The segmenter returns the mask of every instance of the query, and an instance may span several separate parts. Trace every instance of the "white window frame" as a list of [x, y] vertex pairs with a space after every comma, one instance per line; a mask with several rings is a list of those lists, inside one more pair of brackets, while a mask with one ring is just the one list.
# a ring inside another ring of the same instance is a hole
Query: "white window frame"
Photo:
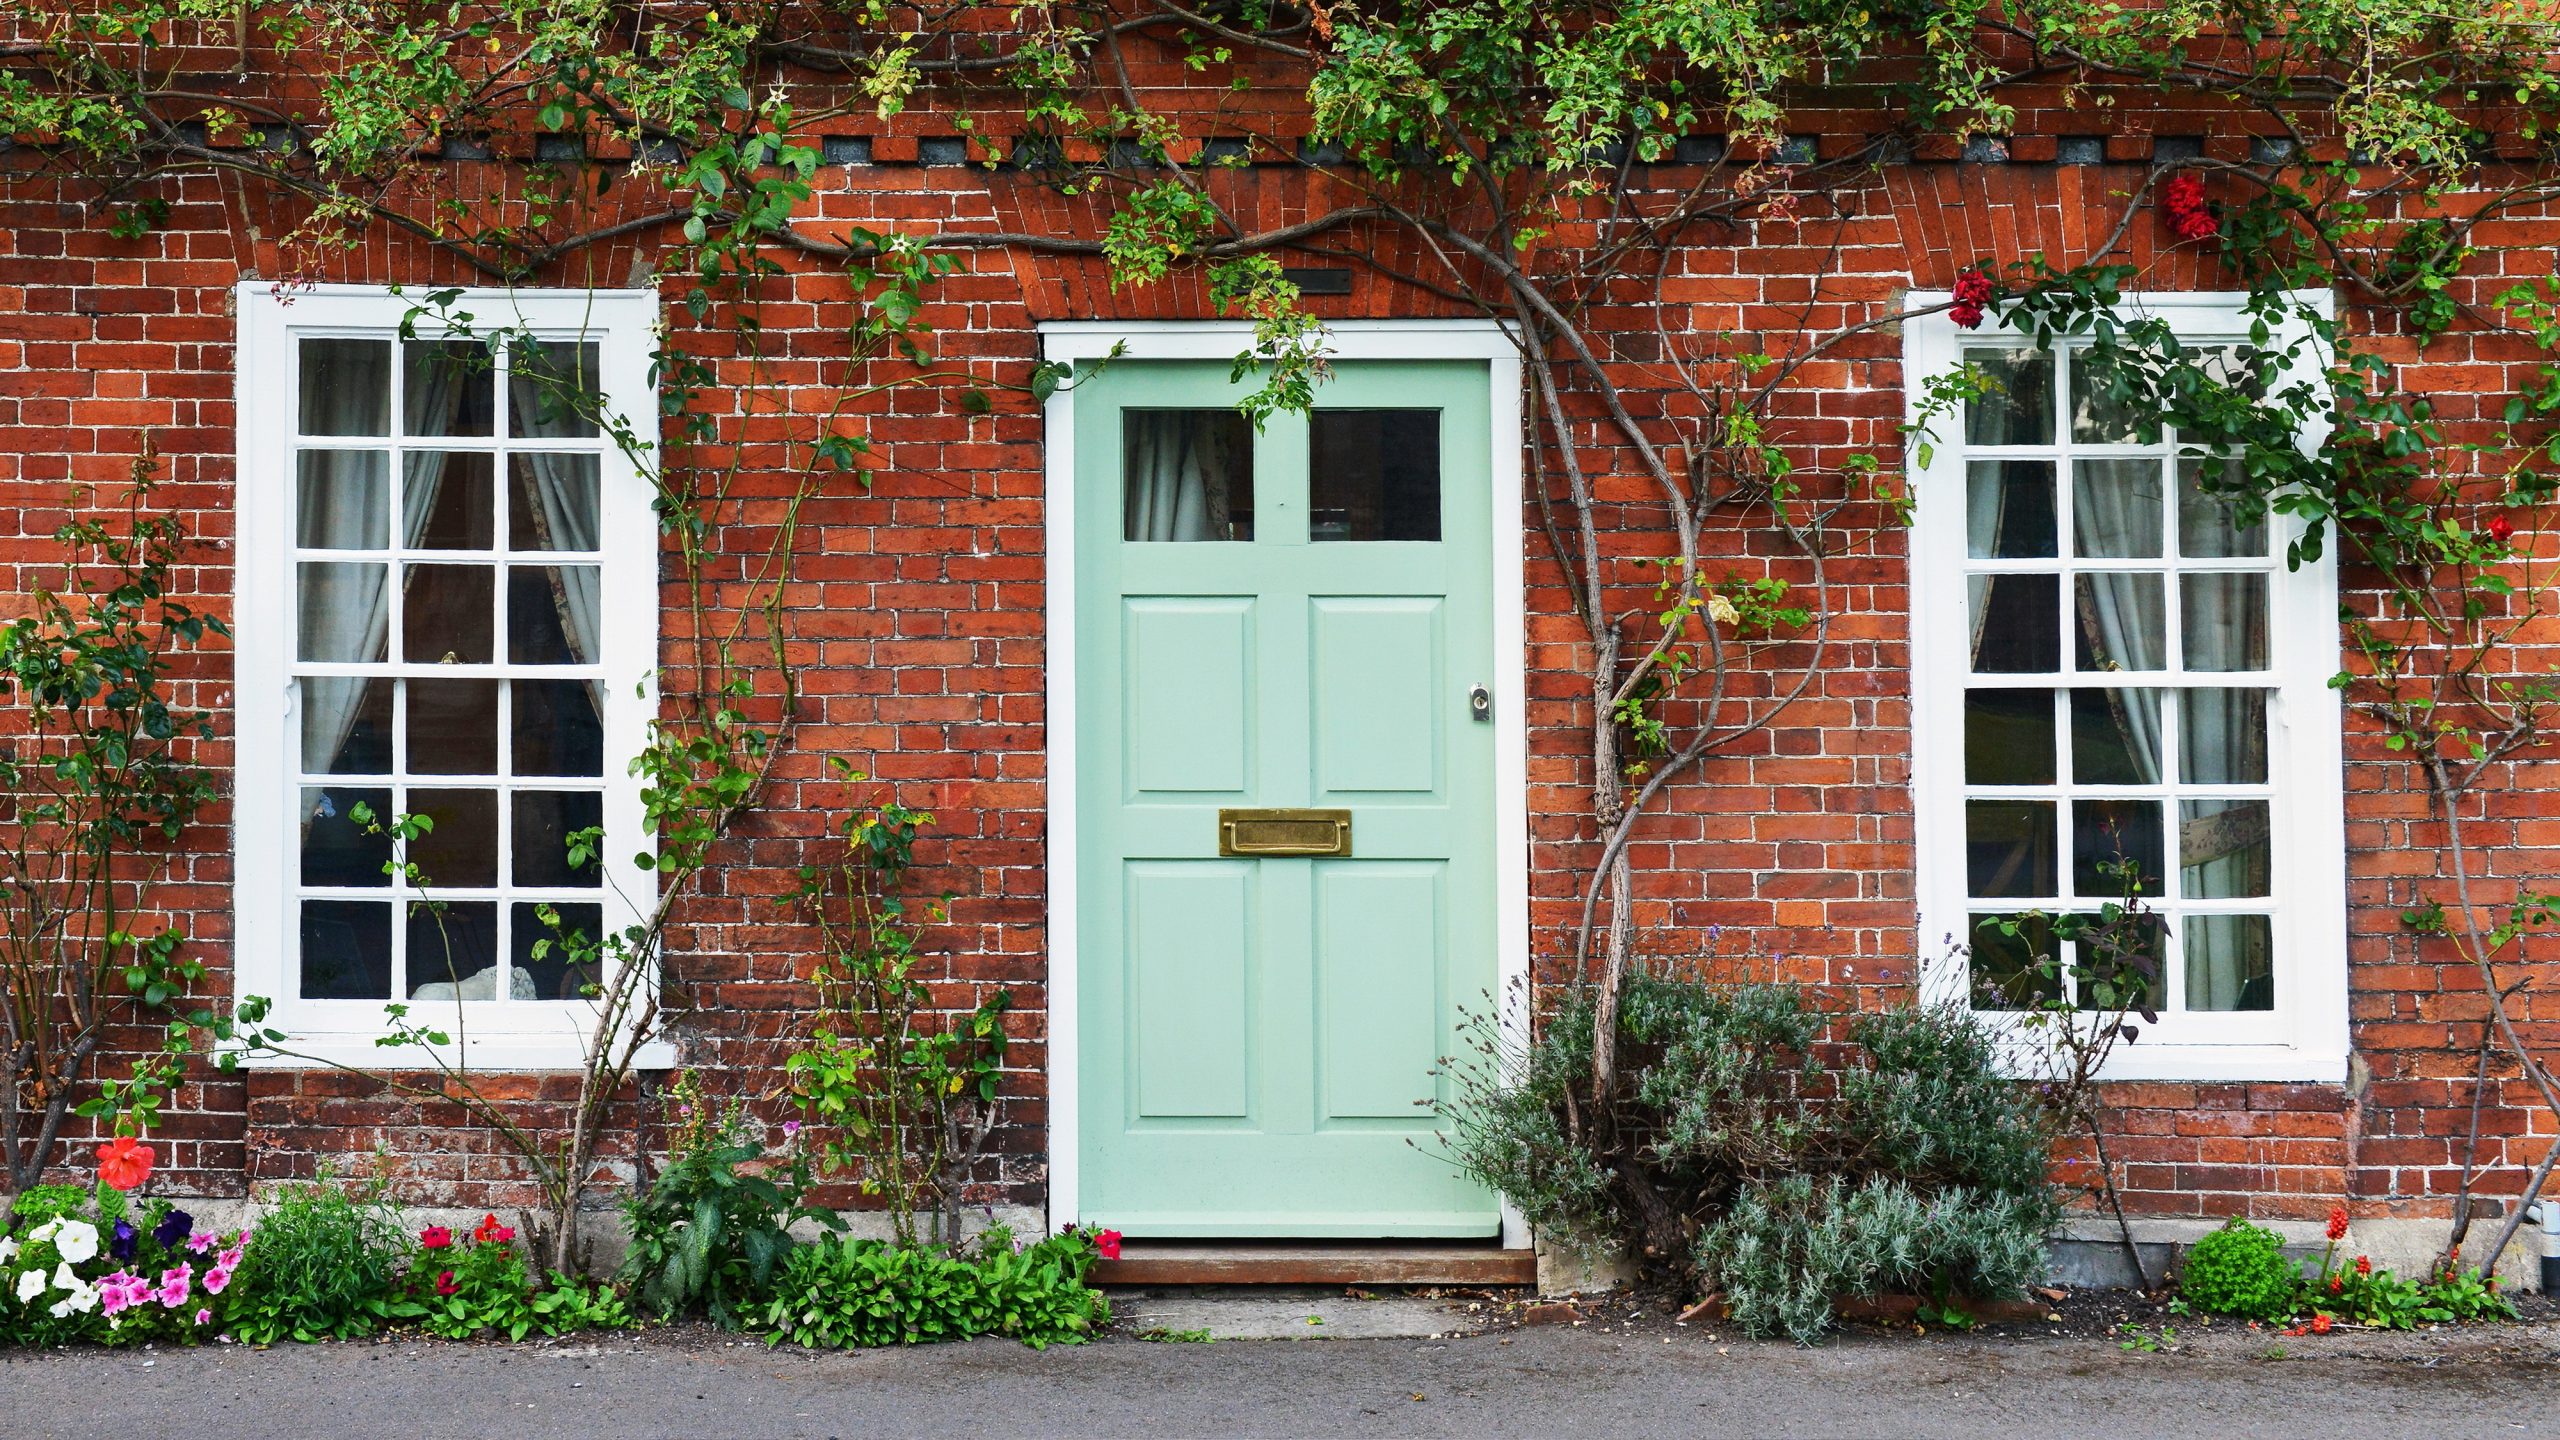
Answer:
[[[2341, 665], [2334, 536], [2320, 560], [2288, 571], [2280, 558], [2269, 584], [2269, 780], [2273, 789], [2271, 903], [2277, 922], [2272, 1011], [2166, 1013], [2112, 1053], [2108, 1079], [2343, 1082], [2349, 1042], [2341, 699], [2328, 683]], [[1915, 443], [1909, 462], [1917, 504], [1910, 539], [1913, 790], [1922, 992], [1930, 999], [1964, 1002], [1971, 982], [1963, 955], [1948, 951], [1968, 923], [1963, 697], [1969, 668], [1966, 518], [1966, 452], [1961, 415], [1936, 417], [1924, 461]], [[1953, 372], [1967, 347], [2029, 343], [2018, 331], [1995, 323], [1964, 331], [1942, 312], [1912, 317], [1904, 326], [1906, 415], [1917, 423], [1928, 380]], [[2184, 342], [2202, 345], [2247, 341], [2252, 322], [2241, 293], [2127, 294], [2118, 313], [2167, 319]], [[2335, 313], [2326, 292], [2297, 292], [2292, 300], [2324, 317]], [[2274, 335], [2272, 349], [2309, 336], [2298, 316]], [[2278, 545], [2302, 532], [2291, 517], [2268, 517]], [[1914, 291], [1906, 301], [1913, 310], [1944, 303], [1949, 293]], [[2173, 810], [2163, 832], [2173, 865], [2177, 831]], [[2070, 401], [2058, 376], [2054, 406], [2066, 411]], [[2184, 963], [2173, 947], [2163, 967]]]
[[[300, 999], [294, 814], [300, 769], [296, 686], [292, 679], [296, 606], [294, 544], [299, 342], [303, 337], [397, 337], [402, 323], [446, 287], [307, 286], [244, 281], [236, 290], [237, 509], [233, 983], [235, 998], [259, 995], [275, 1001], [269, 1020], [308, 1058], [250, 1060], [284, 1069], [327, 1062], [377, 1069], [447, 1064], [519, 1071], [578, 1067], [597, 1011], [592, 1000], [407, 1001], [410, 1022], [454, 1036], [439, 1055], [376, 1043], [387, 1031], [383, 1000]], [[657, 530], [643, 463], [607, 435], [594, 443], [600, 458], [601, 669], [608, 682], [604, 716], [603, 925], [609, 933], [641, 920], [640, 907], [654, 902], [657, 884], [629, 858], [654, 846], [644, 832], [640, 784], [626, 772], [655, 714], [659, 599]], [[655, 440], [657, 405], [650, 373], [659, 303], [650, 291], [464, 289], [415, 327], [422, 338], [446, 338], [446, 316], [468, 316], [473, 329], [596, 341], [607, 412], [628, 418], [644, 440]], [[640, 1057], [645, 1068], [673, 1063], [666, 1046], [654, 1042]]]

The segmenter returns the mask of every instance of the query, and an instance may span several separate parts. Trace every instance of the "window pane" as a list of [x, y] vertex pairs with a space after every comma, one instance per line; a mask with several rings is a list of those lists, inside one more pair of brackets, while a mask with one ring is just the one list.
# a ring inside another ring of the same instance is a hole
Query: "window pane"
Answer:
[[1315, 541], [1438, 541], [1441, 531], [1440, 411], [1434, 410], [1324, 410], [1310, 414], [1310, 538]]
[[2055, 437], [2052, 406], [2053, 360], [2049, 352], [2004, 347], [1967, 349], [1962, 359], [1991, 378], [1993, 391], [1966, 403], [1965, 438], [1970, 445], [2052, 445]]
[[408, 683], [407, 738], [407, 770], [416, 774], [495, 775], [498, 770], [497, 722], [499, 681], [471, 679], [412, 679]]
[[2074, 578], [2076, 665], [2081, 672], [2155, 671], [2166, 668], [2164, 577], [2157, 574], [2084, 574]]
[[1974, 558], [2050, 558], [2057, 555], [2054, 464], [2045, 460], [1974, 460], [1968, 465], [1968, 554]]
[[386, 775], [392, 771], [393, 681], [385, 677], [335, 676], [303, 676], [296, 683], [302, 730], [301, 757], [306, 773]]
[[404, 433], [425, 436], [488, 436], [494, 433], [494, 382], [488, 345], [476, 340], [416, 340], [404, 344]]
[[403, 568], [403, 661], [413, 665], [489, 663], [492, 658], [493, 568], [475, 565], [411, 565]]
[[595, 565], [570, 566], [514, 566], [509, 569], [508, 622], [508, 657], [516, 664], [589, 664], [597, 660], [600, 623], [600, 569]]
[[1999, 575], [1969, 577], [1972, 670], [1979, 673], [2047, 673], [2060, 669], [2059, 578], [2052, 575]]
[[[2062, 997], [2062, 985], [2049, 918], [2032, 914], [2015, 916], [1975, 916], [1969, 952], [1972, 1006], [1981, 1010], [2016, 1010], [2053, 1003]], [[2016, 934], [2006, 933], [2004, 926], [2015, 928]]]
[[390, 343], [385, 340], [334, 338], [306, 338], [299, 341], [300, 433], [317, 436], [387, 436], [389, 432]]
[[[491, 900], [434, 903], [414, 902], [409, 905], [407, 971], [410, 998], [418, 1000], [486, 1000], [494, 998], [497, 904]], [[528, 985], [520, 976], [512, 990], [512, 998], [531, 998]]]
[[511, 682], [512, 769], [515, 775], [568, 776], [601, 776], [603, 772], [602, 729], [591, 685], [584, 681], [515, 680]]
[[386, 660], [388, 565], [376, 563], [303, 562], [298, 565], [296, 657], [302, 661], [371, 663]]
[[577, 438], [598, 436], [602, 388], [599, 376], [600, 352], [596, 342], [545, 341], [517, 345], [511, 357], [512, 370], [509, 389], [509, 431], [512, 436], [539, 438]]
[[2267, 668], [2267, 578], [2262, 574], [2190, 574], [2181, 577], [2183, 614], [2183, 658], [2186, 669], [2200, 671], [2255, 671]]
[[[391, 860], [392, 844], [385, 830], [392, 818], [389, 789], [331, 787], [303, 787], [302, 800], [300, 875], [303, 885], [319, 887], [384, 887], [390, 883], [384, 868]], [[370, 824], [359, 824], [353, 814], [360, 805], [370, 812]]]
[[2182, 692], [2178, 703], [2182, 706], [2181, 765], [2185, 782], [2193, 784], [2263, 784], [2268, 778], [2267, 694], [2264, 690], [2196, 689]]
[[405, 459], [403, 489], [404, 541], [410, 548], [487, 550], [495, 547], [493, 457], [485, 453], [410, 452]]
[[513, 883], [522, 887], [594, 887], [601, 884], [600, 867], [592, 862], [574, 869], [567, 860], [567, 846], [570, 835], [602, 824], [602, 795], [597, 792], [517, 791], [513, 797], [512, 849]]
[[388, 546], [388, 457], [380, 451], [305, 451], [299, 456], [296, 543], [306, 549], [380, 550]]
[[2073, 352], [2071, 368], [2072, 413], [2070, 438], [2076, 443], [2151, 443], [2158, 438], [2155, 418], [2153, 435], [2147, 440], [2140, 434], [2142, 416], [2113, 382], [2116, 378], [2113, 369], [2084, 350]]
[[[2223, 497], [2207, 492], [2202, 483], [2206, 461], [2179, 460], [2179, 550], [2183, 556], [2208, 558], [2265, 556], [2269, 549], [2263, 520], [2243, 526], [2236, 523], [2231, 505]], [[2234, 486], [2238, 483], [2238, 460], [2219, 462]]]
[[495, 887], [497, 880], [497, 793], [487, 789], [422, 789], [411, 790], [408, 803], [412, 813], [432, 819], [433, 829], [409, 844], [407, 857], [419, 873], [415, 884], [431, 893], [440, 890]]
[[1965, 695], [1965, 781], [1974, 785], [2048, 785], [2056, 780], [2053, 694], [2047, 690], [1968, 690]]
[[[2125, 896], [2129, 880], [2140, 886], [2142, 894], [2158, 896], [2164, 871], [2160, 802], [2150, 800], [2080, 799], [2073, 802], [2074, 895], [2113, 899]], [[2128, 863], [2133, 867], [2130, 878], [2120, 871]]]
[[2271, 895], [2271, 832], [2269, 803], [2264, 800], [2202, 799], [2181, 802], [2180, 846], [2183, 896], [2196, 899], [2256, 898]]
[[2271, 918], [2263, 915], [2189, 915], [2184, 918], [2185, 946], [2185, 1008], [2196, 1011], [2265, 1011], [2273, 1009]]
[[2145, 458], [2079, 458], [2074, 461], [2074, 555], [2096, 558], [2157, 558], [2164, 554], [2165, 503], [2162, 491], [2160, 460]]
[[302, 900], [300, 907], [300, 996], [311, 999], [390, 1000], [392, 906], [386, 902], [331, 900]]
[[1969, 800], [1966, 804], [1969, 894], [1978, 897], [2029, 897], [2055, 894], [2057, 886], [2056, 805], [2047, 801]]
[[511, 920], [511, 945], [516, 969], [528, 978], [533, 999], [578, 999], [600, 981], [596, 952], [590, 947], [601, 938], [603, 926], [602, 906], [590, 902], [550, 902], [547, 906], [557, 924], [546, 924], [542, 917], [543, 905], [521, 902], [514, 905]]
[[[2157, 914], [2148, 914], [2122, 920], [2109, 930], [2083, 929], [2082, 938], [2070, 944], [2068, 957], [2077, 1006], [2084, 1010], [2137, 1009], [2148, 996], [2154, 1006], [2162, 1002], [2163, 963], [2167, 952], [2166, 924]], [[2102, 917], [2093, 914], [2082, 917], [2094, 924]]]
[[1253, 537], [1252, 424], [1232, 409], [1201, 410], [1129, 410], [1123, 412], [1124, 482], [1124, 541], [1250, 541]]
[[509, 458], [509, 547], [518, 551], [594, 551], [601, 548], [598, 515], [599, 461], [596, 455], [517, 454]]
[[2160, 783], [2161, 692], [2153, 689], [2114, 688], [2071, 691], [2073, 782], [2082, 785], [2144, 785]]

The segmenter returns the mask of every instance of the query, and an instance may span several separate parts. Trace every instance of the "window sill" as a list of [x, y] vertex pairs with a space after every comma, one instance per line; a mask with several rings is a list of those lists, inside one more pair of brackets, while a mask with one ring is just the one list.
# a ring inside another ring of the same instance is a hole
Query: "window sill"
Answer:
[[2103, 1082], [2174, 1082], [2344, 1085], [2347, 1079], [2346, 1054], [2274, 1044], [2152, 1044], [2137, 1040], [2112, 1054], [2099, 1076]]
[[[582, 1040], [566, 1035], [473, 1035], [457, 1046], [382, 1047], [371, 1034], [307, 1033], [290, 1038], [295, 1055], [242, 1056], [238, 1063], [243, 1070], [301, 1071], [339, 1068], [378, 1073], [411, 1073], [445, 1067], [488, 1072], [577, 1072], [584, 1068]], [[635, 1071], [671, 1071], [678, 1063], [674, 1046], [663, 1038], [643, 1044], [634, 1060]]]

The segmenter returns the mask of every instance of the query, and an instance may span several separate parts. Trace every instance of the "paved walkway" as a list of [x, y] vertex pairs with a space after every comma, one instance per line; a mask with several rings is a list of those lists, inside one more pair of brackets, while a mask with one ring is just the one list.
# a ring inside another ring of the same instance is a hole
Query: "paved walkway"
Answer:
[[149, 1435], [158, 1440], [371, 1436], [416, 1440], [753, 1437], [1376, 1436], [1830, 1437], [2313, 1436], [2325, 1439], [2549, 1435], [2560, 1420], [2560, 1328], [2473, 1330], [2459, 1335], [2286, 1341], [2280, 1356], [2264, 1336], [2219, 1334], [2175, 1354], [2128, 1353], [2112, 1342], [2087, 1339], [1851, 1336], [1814, 1350], [1658, 1333], [1550, 1327], [1463, 1337], [1148, 1344], [1130, 1337], [1043, 1353], [997, 1342], [818, 1357], [683, 1333], [557, 1347], [453, 1346], [421, 1342], [140, 1353], [10, 1354], [0, 1360], [0, 1434], [12, 1439]]

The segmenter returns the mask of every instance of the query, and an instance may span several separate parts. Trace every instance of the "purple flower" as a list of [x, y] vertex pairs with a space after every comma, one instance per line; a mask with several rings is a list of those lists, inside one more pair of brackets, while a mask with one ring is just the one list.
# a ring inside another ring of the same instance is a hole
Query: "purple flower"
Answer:
[[173, 1250], [183, 1243], [193, 1231], [193, 1216], [182, 1210], [172, 1209], [153, 1230], [152, 1239], [165, 1250]]
[[788, 1141], [796, 1136], [801, 1127], [801, 1122], [794, 1119], [783, 1122], [781, 1128], [784, 1138]]
[[110, 1255], [120, 1261], [130, 1261], [135, 1258], [138, 1246], [138, 1230], [126, 1220], [120, 1219], [114, 1222], [108, 1248]]

